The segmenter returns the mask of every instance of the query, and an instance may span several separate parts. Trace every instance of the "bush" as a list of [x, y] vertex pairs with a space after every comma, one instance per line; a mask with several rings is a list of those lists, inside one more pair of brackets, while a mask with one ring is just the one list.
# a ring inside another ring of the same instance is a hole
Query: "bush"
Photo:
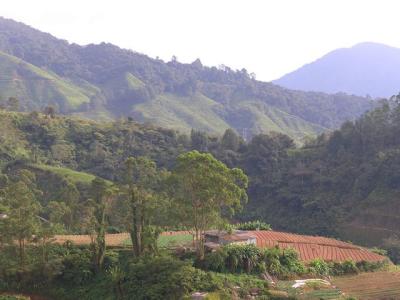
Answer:
[[218, 272], [222, 272], [229, 271], [233, 273], [250, 273], [255, 270], [260, 262], [261, 254], [261, 250], [253, 245], [228, 245], [223, 247], [222, 247], [215, 252], [206, 255], [204, 262], [202, 264], [206, 269]]
[[[251, 289], [259, 289], [259, 295], [266, 295], [268, 292], [268, 283], [262, 279], [257, 276], [245, 274], [231, 274], [211, 273], [212, 280], [215, 284], [217, 288], [226, 294], [231, 295], [239, 290], [242, 296], [248, 294]], [[230, 297], [226, 299], [233, 299]]]
[[266, 272], [279, 277], [288, 277], [296, 275], [304, 274], [306, 270], [304, 266], [299, 259], [297, 252], [292, 249], [287, 249], [283, 250], [276, 248], [265, 249], [261, 250], [253, 245], [227, 245], [212, 253], [207, 254], [203, 263], [201, 264], [204, 269], [219, 272], [244, 273], [249, 273], [260, 274]]
[[387, 250], [387, 254], [391, 260], [394, 264], [400, 264], [400, 238], [396, 236], [391, 236], [393, 237], [388, 238], [383, 241], [383, 247]]
[[328, 263], [323, 260], [319, 259], [315, 259], [309, 263], [309, 273], [321, 276], [327, 276], [331, 273], [330, 270], [331, 269]]
[[360, 270], [358, 268], [355, 262], [351, 261], [345, 261], [341, 263], [336, 263], [336, 262], [330, 265], [330, 269], [329, 274], [339, 276], [337, 275], [355, 274], [359, 273]]
[[251, 221], [243, 223], [236, 224], [235, 227], [236, 229], [241, 230], [271, 230], [271, 228], [270, 224], [257, 220], [255, 221]]
[[290, 248], [282, 251], [282, 253], [280, 256], [280, 263], [285, 273], [289, 275], [295, 274], [298, 275], [304, 274], [306, 271], [304, 264], [299, 260], [299, 258], [298, 254], [294, 249]]
[[63, 281], [71, 283], [80, 285], [88, 281], [94, 277], [94, 271], [92, 261], [92, 253], [87, 249], [80, 249], [76, 248], [63, 259], [64, 270], [60, 276]]
[[388, 267], [388, 260], [383, 260], [385, 261], [375, 262], [371, 262], [365, 261], [357, 262], [356, 265], [360, 272], [372, 272], [385, 268], [387, 265]]
[[212, 291], [218, 289], [213, 281], [211, 275], [201, 270], [192, 267], [189, 263], [177, 260], [170, 257], [159, 257], [146, 259], [130, 265], [126, 279], [122, 286], [127, 292], [128, 299], [180, 299], [184, 296], [194, 291]]

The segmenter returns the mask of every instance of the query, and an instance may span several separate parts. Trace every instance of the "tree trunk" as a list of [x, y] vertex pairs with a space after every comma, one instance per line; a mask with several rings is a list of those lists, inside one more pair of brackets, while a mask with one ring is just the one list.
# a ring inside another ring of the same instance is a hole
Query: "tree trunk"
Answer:
[[131, 236], [133, 251], [135, 256], [137, 257], [141, 256], [142, 252], [142, 240], [141, 231], [142, 229], [139, 220], [137, 204], [137, 196], [134, 190], [132, 190], [131, 195], [131, 203], [132, 221], [132, 225], [130, 234]]

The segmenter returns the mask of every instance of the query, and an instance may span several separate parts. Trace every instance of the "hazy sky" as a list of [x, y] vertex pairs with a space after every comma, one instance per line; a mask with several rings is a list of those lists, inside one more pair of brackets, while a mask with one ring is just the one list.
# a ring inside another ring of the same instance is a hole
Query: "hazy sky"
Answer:
[[337, 48], [351, 46], [362, 41], [376, 41], [400, 48], [399, 15], [400, 1], [378, 0], [374, 1], [364, 0], [234, 0], [124, 0], [1, 0], [0, 15], [20, 21], [61, 38], [80, 44], [97, 43], [105, 41], [152, 56], [168, 60], [175, 54], [180, 62], [191, 62], [199, 57], [205, 65], [216, 65], [224, 64], [236, 69], [246, 68], [250, 72], [256, 73], [258, 79], [265, 80], [275, 79]]

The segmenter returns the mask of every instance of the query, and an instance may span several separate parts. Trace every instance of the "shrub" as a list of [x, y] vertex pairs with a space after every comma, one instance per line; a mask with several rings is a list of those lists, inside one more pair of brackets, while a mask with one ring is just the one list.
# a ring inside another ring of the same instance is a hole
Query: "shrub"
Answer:
[[256, 221], [252, 221], [241, 223], [235, 225], [235, 228], [239, 230], [271, 230], [271, 228], [270, 224], [257, 220]]
[[226, 270], [226, 265], [227, 255], [228, 257], [227, 251], [223, 248], [221, 248], [216, 251], [211, 253], [206, 254], [203, 265], [205, 269], [214, 271], [219, 272], [225, 272]]
[[372, 272], [385, 268], [387, 265], [388, 267], [388, 260], [383, 260], [385, 261], [373, 262], [363, 261], [355, 263], [360, 272]]
[[387, 254], [391, 260], [394, 264], [400, 264], [400, 238], [396, 236], [391, 236], [393, 237], [388, 238], [383, 241], [383, 247], [387, 250]]
[[218, 272], [222, 272], [229, 271], [233, 273], [250, 273], [258, 267], [260, 261], [261, 253], [260, 249], [253, 245], [229, 245], [222, 247], [215, 252], [206, 255], [205, 259], [202, 265], [205, 269], [214, 271]]
[[202, 267], [206, 269], [218, 272], [245, 273], [253, 273], [258, 274], [266, 272], [276, 276], [284, 277], [288, 277], [296, 275], [304, 274], [306, 270], [304, 266], [299, 259], [297, 252], [292, 249], [288, 249], [282, 250], [278, 248], [267, 248], [262, 250], [252, 245], [227, 245], [212, 253], [207, 254], [203, 263], [202, 262]]
[[282, 251], [282, 253], [280, 256], [280, 261], [281, 265], [287, 274], [293, 274], [300, 275], [305, 273], [306, 272], [305, 268], [303, 264], [299, 259], [298, 253], [294, 250], [294, 249], [290, 248]]
[[132, 264], [129, 267], [123, 287], [126, 292], [129, 299], [180, 299], [184, 296], [194, 291], [212, 291], [218, 288], [213, 281], [211, 275], [201, 270], [194, 268], [188, 263], [169, 257], [158, 257], [156, 258], [148, 258]]
[[355, 274], [357, 274], [359, 271], [358, 267], [357, 267], [355, 262], [349, 260], [341, 263], [335, 263], [332, 265], [331, 266], [330, 274], [335, 275]]
[[61, 279], [71, 283], [78, 284], [82, 284], [86, 282], [94, 277], [94, 271], [92, 261], [92, 253], [87, 249], [73, 249], [75, 250], [65, 256], [63, 260], [64, 270], [60, 276]]
[[315, 259], [309, 263], [309, 272], [316, 275], [322, 276], [326, 276], [330, 274], [330, 267], [328, 263], [321, 259]]

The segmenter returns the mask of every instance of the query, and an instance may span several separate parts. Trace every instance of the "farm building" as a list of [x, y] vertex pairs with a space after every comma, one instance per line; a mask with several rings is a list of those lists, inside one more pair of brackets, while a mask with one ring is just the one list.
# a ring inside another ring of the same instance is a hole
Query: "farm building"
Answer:
[[211, 230], [204, 233], [205, 245], [206, 249], [211, 251], [215, 250], [222, 245], [235, 244], [252, 244], [256, 245], [256, 237], [247, 231], [241, 231], [237, 230], [232, 233], [228, 233], [224, 231], [215, 230]]
[[321, 259], [328, 261], [342, 262], [347, 260], [351, 260], [356, 262], [363, 261], [375, 262], [385, 260], [385, 257], [372, 252], [365, 248], [348, 243], [333, 239], [324, 237], [302, 235], [273, 231], [237, 231], [231, 234], [224, 232], [213, 231], [205, 233], [206, 247], [210, 250], [215, 250], [219, 245], [234, 244], [254, 244], [261, 248], [270, 247], [278, 247], [282, 249], [292, 248], [296, 250], [299, 254], [300, 259], [306, 263], [315, 259]]

